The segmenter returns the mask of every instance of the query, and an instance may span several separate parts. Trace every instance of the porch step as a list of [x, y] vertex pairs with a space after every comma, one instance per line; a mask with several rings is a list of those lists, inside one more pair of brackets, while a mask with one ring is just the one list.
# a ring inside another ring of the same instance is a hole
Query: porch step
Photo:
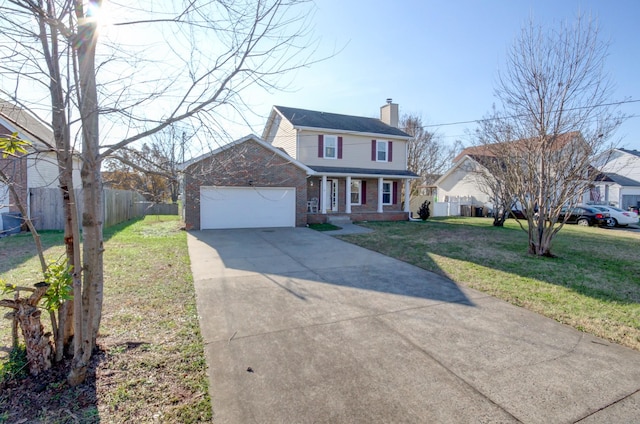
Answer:
[[349, 216], [328, 216], [327, 219], [328, 223], [339, 226], [341, 225], [348, 224], [352, 224], [351, 220]]

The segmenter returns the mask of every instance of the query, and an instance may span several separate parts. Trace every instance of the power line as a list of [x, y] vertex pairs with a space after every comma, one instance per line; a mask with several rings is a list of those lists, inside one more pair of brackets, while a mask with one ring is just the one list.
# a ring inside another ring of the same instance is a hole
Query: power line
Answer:
[[[453, 122], [449, 123], [433, 124], [423, 125], [422, 128], [459, 125], [466, 124], [479, 123], [489, 121], [496, 119], [497, 118], [487, 118], [483, 119], [478, 119], [474, 120]], [[636, 103], [640, 102], [640, 98], [635, 100], [629, 100], [621, 101], [617, 102], [605, 103], [599, 105], [578, 107], [566, 109], [564, 110], [569, 111], [591, 108], [592, 107], [601, 107], [619, 105], [632, 103]], [[513, 115], [511, 116], [507, 116], [504, 118], [518, 118], [530, 115]], [[630, 118], [639, 116], [637, 115], [631, 115]]]

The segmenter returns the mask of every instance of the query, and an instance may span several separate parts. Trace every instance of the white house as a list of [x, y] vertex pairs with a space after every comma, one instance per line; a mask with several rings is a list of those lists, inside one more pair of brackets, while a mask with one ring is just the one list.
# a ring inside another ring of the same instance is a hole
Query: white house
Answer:
[[584, 202], [605, 202], [626, 210], [630, 207], [640, 207], [640, 151], [618, 148], [610, 151], [600, 156], [596, 163], [597, 168], [602, 172], [602, 176], [594, 183], [594, 187], [584, 197]]
[[[30, 145], [27, 149], [29, 153], [17, 157], [9, 156], [5, 158], [0, 157], [0, 170], [4, 173], [8, 180], [4, 182], [0, 179], [0, 233], [3, 229], [2, 214], [9, 212], [18, 212], [17, 199], [11, 195], [7, 183], [13, 184], [18, 194], [19, 199], [30, 215], [29, 206], [29, 189], [34, 188], [58, 188], [58, 167], [54, 144], [53, 132], [39, 120], [25, 110], [9, 102], [0, 100], [0, 136], [7, 136], [17, 132], [20, 139], [28, 141]], [[77, 157], [74, 161], [74, 172], [73, 176], [74, 188], [81, 188], [81, 183], [79, 171], [80, 163]]]

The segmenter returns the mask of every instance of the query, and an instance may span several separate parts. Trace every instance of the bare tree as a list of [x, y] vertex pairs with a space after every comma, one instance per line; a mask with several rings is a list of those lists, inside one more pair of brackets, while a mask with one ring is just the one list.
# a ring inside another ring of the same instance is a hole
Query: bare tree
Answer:
[[552, 256], [552, 240], [565, 223], [558, 219], [563, 206], [570, 206], [580, 201], [580, 197], [596, 176], [591, 165], [593, 158], [611, 146], [606, 143], [622, 120], [611, 100], [611, 83], [604, 69], [608, 45], [600, 40], [595, 22], [580, 17], [572, 24], [562, 24], [557, 28], [549, 29], [530, 23], [525, 27], [508, 53], [506, 72], [500, 74], [495, 92], [501, 108], [495, 110], [481, 123], [477, 133], [477, 141], [483, 156], [491, 159], [487, 162], [490, 178], [501, 185], [502, 193], [517, 200], [526, 217], [526, 225], [520, 224], [528, 234], [528, 251], [535, 255]]
[[[157, 133], [177, 122], [191, 121], [214, 134], [224, 136], [225, 116], [232, 111], [242, 117], [247, 109], [241, 94], [249, 87], [276, 89], [283, 84], [282, 77], [287, 71], [310, 65], [315, 51], [308, 36], [309, 14], [306, 0], [241, 0], [166, 2], [123, 5], [111, 3], [112, 8], [121, 8], [122, 21], [112, 23], [123, 31], [132, 26], [138, 27], [135, 38], [130, 31], [126, 47], [116, 36], [99, 38], [102, 0], [0, 0], [0, 57], [1, 93], [51, 125], [56, 143], [50, 147], [57, 152], [61, 186], [66, 199], [68, 223], [65, 233], [67, 252], [74, 270], [73, 336], [74, 356], [69, 382], [73, 385], [83, 381], [89, 360], [95, 347], [102, 314], [103, 284], [102, 190], [101, 167], [103, 160], [128, 145]], [[81, 142], [82, 178], [84, 205], [81, 222], [84, 239], [80, 258], [79, 231], [71, 178], [75, 130]], [[162, 59], [148, 57], [154, 53]]]
[[419, 115], [410, 113], [403, 116], [399, 123], [399, 127], [412, 137], [407, 144], [407, 151], [408, 169], [423, 177], [420, 179], [411, 181], [411, 194], [417, 194], [421, 184], [433, 184], [437, 179], [449, 166], [459, 147], [458, 142], [453, 146], [447, 146], [435, 132], [430, 132], [426, 130], [421, 117]]

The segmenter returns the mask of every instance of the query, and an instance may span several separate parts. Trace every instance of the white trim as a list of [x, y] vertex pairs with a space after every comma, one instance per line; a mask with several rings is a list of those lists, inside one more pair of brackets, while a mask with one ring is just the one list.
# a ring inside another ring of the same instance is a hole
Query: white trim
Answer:
[[324, 128], [301, 126], [294, 126], [295, 129], [311, 131], [321, 133], [328, 133], [326, 132], [341, 134], [351, 134], [362, 135], [367, 137], [371, 137], [375, 139], [379, 138], [386, 139], [391, 139], [403, 141], [407, 141], [411, 139], [410, 137], [395, 135], [376, 133], [368, 132], [364, 132], [349, 130], [345, 130], [333, 128]]
[[[376, 145], [376, 152], [375, 159], [376, 157], [376, 162], [382, 162], [386, 163], [390, 161], [388, 160], [389, 156], [389, 141], [387, 140], [377, 140], [375, 141]], [[385, 156], [384, 160], [380, 159], [379, 160], [379, 156], [382, 151], [379, 146], [384, 146], [384, 156]]]
[[381, 177], [389, 179], [417, 179], [421, 177], [419, 176], [396, 175], [390, 174], [386, 174], [382, 175], [378, 174], [353, 173], [335, 172], [325, 172], [315, 171], [314, 175], [318, 176], [327, 175], [325, 176], [343, 177], [347, 177], [349, 176], [353, 178], [364, 179], [375, 179]]
[[351, 190], [352, 180], [350, 176], [348, 176], [347, 178], [346, 176], [345, 191], [345, 212], [347, 213], [351, 213], [351, 194], [352, 194]]
[[[383, 180], [382, 185], [381, 194], [382, 192], [382, 202], [383, 206], [393, 205], [393, 194], [394, 196], [393, 187], [393, 181]], [[385, 195], [384, 189], [384, 185], [386, 184], [390, 185], [389, 186], [389, 202], [385, 203], [384, 200], [384, 193]]]
[[358, 202], [354, 204], [351, 200], [351, 195], [352, 193], [350, 189], [348, 195], [349, 200], [351, 205], [355, 205], [358, 206], [362, 205], [362, 180], [360, 179], [350, 179], [350, 177], [346, 177], [349, 178], [348, 183], [349, 187], [351, 187], [351, 183], [352, 184], [356, 182], [358, 183]]
[[404, 183], [404, 189], [405, 193], [404, 204], [404, 212], [410, 213], [410, 199], [411, 195], [410, 190], [410, 180], [405, 178]]
[[321, 184], [321, 213], [326, 215], [327, 211], [327, 176], [323, 174]]

